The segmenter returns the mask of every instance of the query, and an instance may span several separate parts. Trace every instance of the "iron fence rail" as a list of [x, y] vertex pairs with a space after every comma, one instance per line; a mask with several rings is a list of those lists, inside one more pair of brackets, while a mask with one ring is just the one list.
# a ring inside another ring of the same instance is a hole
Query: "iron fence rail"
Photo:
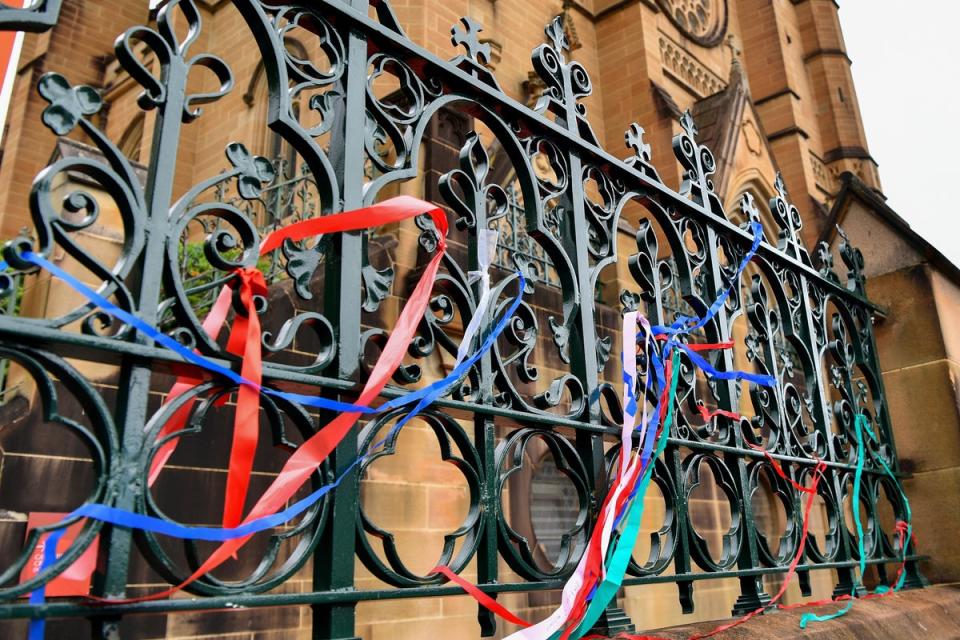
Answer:
[[[869, 449], [865, 468], [870, 565], [899, 562], [900, 552], [880, 526], [877, 503], [886, 498], [899, 518], [906, 509], [887, 488], [877, 456], [898, 467], [871, 321], [875, 308], [865, 297], [862, 255], [845, 240], [839, 252], [848, 273], [837, 275], [828, 249], [818, 246], [816, 267], [800, 240], [801, 221], [782, 184], [768, 206], [745, 197], [737, 216], [758, 221], [766, 208], [774, 222], [745, 282], [733, 282], [734, 266], [751, 245], [750, 233], [731, 221], [712, 185], [714, 155], [698, 143], [696, 125], [687, 114], [672, 147], [685, 176], [678, 192], [661, 183], [638, 124], [626, 133], [632, 156], [623, 161], [599, 146], [581, 100], [593, 90], [585, 67], [570, 59], [562, 20], [547, 25], [547, 42], [533, 51], [532, 64], [547, 88], [533, 110], [506, 95], [484, 63], [487, 55], [475, 21], [454, 26], [454, 42], [465, 50], [448, 62], [409, 41], [386, 0], [321, 0], [281, 3], [264, 0], [233, 0], [259, 50], [269, 88], [266, 124], [296, 151], [317, 193], [316, 216], [363, 207], [405, 181], [418, 179], [421, 149], [430, 121], [445, 109], [464, 113], [498, 143], [519, 189], [510, 196], [490, 178], [488, 153], [475, 135], [466, 138], [457, 167], [440, 178], [467, 258], [448, 258], [437, 299], [468, 322], [480, 290], [465, 275], [477, 266], [477, 229], [493, 228], [508, 212], [537, 246], [534, 258], [548, 266], [563, 299], [545, 327], [534, 309], [544, 283], [529, 288], [510, 334], [471, 371], [469, 389], [459, 385], [423, 415], [467, 450], [463, 460], [481, 485], [470, 506], [480, 514], [470, 526], [456, 571], [475, 561], [478, 583], [490, 594], [558, 589], [577, 562], [575, 548], [585, 537], [606, 491], [607, 457], [616, 430], [618, 401], [605, 373], [617, 337], [600, 325], [595, 291], [602, 269], [626, 259], [631, 277], [620, 298], [625, 308], [642, 310], [655, 324], [673, 322], [680, 301], [701, 314], [728, 285], [734, 293], [703, 332], [712, 343], [730, 340], [737, 321], [748, 324], [750, 366], [781, 381], [775, 391], [742, 388], [734, 382], [701, 383], [688, 365], [680, 381], [677, 424], [654, 474], [668, 513], [652, 557], [632, 562], [626, 585], [675, 582], [684, 611], [692, 611], [695, 582], [736, 577], [741, 590], [734, 612], [751, 611], [769, 600], [761, 577], [785, 572], [787, 552], [773, 554], [754, 517], [751, 499], [770, 463], [749, 445], [760, 445], [798, 481], [807, 480], [819, 457], [828, 464], [821, 492], [827, 515], [824, 549], [812, 542], [800, 567], [801, 590], [809, 592], [809, 570], [836, 570], [838, 594], [858, 587], [856, 544], [843, 512], [855, 464], [854, 416], [866, 413], [882, 441]], [[2, 256], [16, 270], [31, 272], [19, 255], [27, 249], [49, 257], [55, 250], [75, 259], [108, 296], [221, 364], [238, 363], [199, 326], [204, 303], [191, 295], [183, 267], [188, 224], [206, 223], [203, 256], [216, 278], [228, 279], [232, 267], [255, 265], [259, 214], [250, 204], [271, 193], [277, 172], [241, 145], [228, 146], [232, 168], [175, 197], [173, 183], [183, 126], [207, 115], [234, 85], [230, 67], [170, 26], [174, 14], [195, 34], [203, 27], [194, 0], [171, 0], [159, 11], [156, 25], [135, 27], [117, 41], [116, 54], [125, 70], [145, 89], [140, 106], [157, 110], [146, 183], [90, 118], [101, 107], [97, 93], [57, 75], [44, 76], [39, 91], [50, 103], [43, 120], [57, 135], [85, 134], [103, 156], [58, 160], [37, 177], [30, 205], [35, 237], [9, 241]], [[97, 533], [106, 561], [93, 586], [98, 596], [121, 599], [127, 592], [134, 542], [154, 569], [173, 584], [190, 574], [152, 536], [88, 521], [68, 553], [37, 579], [17, 584], [25, 554], [2, 574], [0, 617], [83, 616], [93, 620], [97, 637], [113, 637], [122, 615], [233, 607], [312, 605], [314, 638], [350, 638], [355, 632], [355, 604], [371, 600], [458, 594], [435, 574], [419, 575], [397, 559], [372, 552], [359, 512], [359, 470], [298, 529], [299, 543], [243, 580], [228, 581], [206, 576], [190, 587], [200, 598], [86, 608], [73, 602], [17, 603], [16, 598], [61, 573]], [[0, 317], [1, 354], [35, 374], [55, 378], [87, 408], [88, 425], [70, 425], [93, 445], [97, 484], [89, 500], [165, 518], [144, 495], [154, 437], [168, 410], [147, 405], [153, 376], [182, 362], [122, 325], [98, 331], [96, 310], [83, 306], [56, 318]], [[299, 386], [348, 400], [363, 379], [365, 347], [378, 333], [367, 328], [389, 290], [404, 295], [392, 271], [371, 266], [365, 234], [343, 234], [326, 243], [288, 246], [270, 262], [300, 284], [323, 278], [318, 341], [332, 355], [319, 368], [265, 361], [264, 384]], [[566, 557], [547, 569], [532, 562], [531, 542], [511, 528], [501, 501], [513, 451], [533, 439], [546, 443], [569, 478], [588, 488], [578, 507], [588, 525], [566, 537]], [[122, 254], [110, 265], [84, 254], [74, 237], [96, 219], [96, 199], [77, 191], [62, 209], [50, 201], [55, 175], [82, 173], [117, 202], [123, 226]], [[734, 521], [723, 558], [714, 558], [690, 519], [689, 500], [703, 464], [711, 467]], [[122, 392], [115, 407], [105, 407], [97, 387], [64, 358], [115, 364]], [[0, 10], [0, 27], [51, 29], [61, 3], [50, 0], [29, 10]], [[410, 352], [417, 362], [436, 356], [459, 335], [443, 318], [429, 313], [423, 322], [424, 347]], [[795, 550], [801, 507], [796, 491], [773, 484], [792, 532], [782, 543]], [[618, 221], [626, 209], [641, 213], [635, 252], [618, 255]], [[528, 364], [545, 341], [564, 373], [543, 384]], [[705, 428], [696, 422], [698, 403], [735, 411], [748, 404], [754, 417], [738, 422], [720, 416]], [[204, 96], [187, 93], [187, 76], [198, 64], [216, 75], [220, 89]], [[354, 432], [340, 444], [327, 472], [346, 473], [361, 443]], [[312, 559], [312, 587], [308, 593], [275, 593]], [[355, 556], [389, 589], [355, 589]], [[326, 64], [313, 66], [287, 44], [295, 31]], [[377, 82], [388, 75], [400, 88], [404, 101], [378, 98]], [[200, 195], [230, 185], [240, 195], [206, 207]], [[145, 71], [133, 42], [153, 50], [160, 75]], [[922, 584], [913, 548], [907, 553], [909, 585]], [[307, 432], [324, 424], [306, 412], [290, 407]], [[718, 369], [733, 370], [733, 355], [722, 351], [711, 358]], [[298, 103], [306, 95], [315, 121], [303, 124]], [[296, 334], [306, 312], [295, 312], [283, 325]], [[12, 295], [14, 275], [0, 275], [0, 294]], [[504, 584], [501, 559], [523, 580]], [[418, 380], [412, 376], [382, 395], [394, 397]], [[492, 634], [495, 622], [481, 610], [481, 631]], [[549, 175], [534, 170], [533, 158], [547, 158]], [[512, 275], [493, 285], [503, 301]], [[430, 230], [422, 224], [422, 255], [429, 248]], [[472, 422], [470, 434], [455, 418]]]

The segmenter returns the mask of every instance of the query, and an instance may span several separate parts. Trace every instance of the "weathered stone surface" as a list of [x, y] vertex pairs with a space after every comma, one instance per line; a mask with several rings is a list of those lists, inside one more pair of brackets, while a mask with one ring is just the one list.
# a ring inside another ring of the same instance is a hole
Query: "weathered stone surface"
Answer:
[[960, 530], [960, 502], [957, 498], [960, 493], [960, 466], [947, 469], [918, 473], [904, 482], [904, 489], [909, 497], [913, 513], [913, 523], [917, 535], [919, 552], [930, 557], [931, 561], [923, 564], [924, 575], [932, 582], [951, 582], [960, 580], [960, 551], [956, 539], [956, 532]]
[[934, 300], [927, 269], [921, 265], [869, 279], [867, 284], [868, 296], [887, 311], [887, 318], [876, 326], [876, 338], [884, 372], [944, 358], [944, 341], [939, 319], [935, 311]]
[[957, 402], [957, 382], [960, 378], [960, 365], [944, 360], [938, 360], [926, 364], [884, 373], [884, 383], [887, 394], [898, 454], [905, 469], [912, 471], [930, 471], [960, 466], [960, 407]]
[[[943, 585], [922, 590], [908, 591], [878, 599], [870, 599], [857, 601], [848, 614], [835, 620], [810, 625], [802, 631], [798, 625], [802, 613], [830, 614], [838, 609], [836, 604], [780, 612], [755, 618], [745, 624], [724, 633], [721, 637], [725, 639], [780, 640], [784, 638], [830, 640], [851, 639], [862, 640], [895, 638], [899, 640], [960, 638], [960, 585]], [[698, 633], [707, 633], [717, 626], [717, 621], [678, 627], [647, 633], [656, 638], [681, 640]]]
[[[960, 288], [957, 284], [938, 272], [933, 272], [930, 277], [938, 314], [945, 326], [950, 327], [950, 318], [956, 318], [960, 308]], [[943, 336], [947, 358], [955, 362], [960, 362], [960, 332], [947, 330]]]

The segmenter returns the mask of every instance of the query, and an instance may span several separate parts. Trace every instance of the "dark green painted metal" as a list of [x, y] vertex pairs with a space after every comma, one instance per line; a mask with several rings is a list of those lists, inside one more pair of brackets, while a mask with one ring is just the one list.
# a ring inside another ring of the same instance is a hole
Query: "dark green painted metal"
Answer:
[[0, 2], [0, 26], [6, 30], [18, 30], [32, 32], [44, 32], [55, 25], [59, 17], [62, 0], [38, 0], [31, 3], [31, 8], [21, 8], [24, 3], [21, 2], [19, 6], [13, 7]]
[[[283, 4], [262, 0], [233, 0], [260, 51], [268, 94], [267, 126], [295, 152], [303, 171], [289, 177], [235, 143], [226, 150], [233, 168], [204, 180], [174, 202], [173, 184], [183, 127], [233, 87], [232, 74], [223, 60], [188, 50], [195, 38], [179, 41], [168, 20], [178, 12], [194, 34], [203, 27], [193, 0], [171, 0], [160, 10], [157, 28], [134, 27], [115, 49], [122, 66], [145, 89], [140, 106], [158, 110], [145, 187], [131, 165], [89, 119], [101, 106], [97, 93], [54, 74], [43, 77], [39, 91], [50, 103], [43, 122], [61, 136], [79, 128], [103, 156], [58, 160], [36, 178], [31, 203], [35, 237], [14, 239], [2, 251], [13, 271], [0, 275], [0, 296], [15, 302], [20, 279], [31, 272], [21, 252], [67, 252], [115, 301], [226, 366], [240, 365], [200, 329], [199, 318], [234, 267], [257, 265], [260, 236], [288, 216], [285, 209], [258, 219], [256, 202], [280, 202], [290, 183], [308, 182], [320, 205], [296, 215], [324, 215], [373, 203], [393, 185], [418, 178], [421, 147], [432, 119], [453, 110], [484, 125], [511, 166], [508, 185], [492, 182], [490, 156], [478, 137], [465, 133], [459, 164], [439, 180], [439, 194], [456, 218], [455, 241], [466, 247], [465, 265], [449, 255], [410, 357], [419, 362], [457, 348], [457, 335], [447, 327], [457, 313], [465, 324], [474, 312], [481, 289], [466, 276], [478, 263], [476, 232], [504, 220], [536, 242], [534, 253], [512, 256], [531, 282], [515, 320], [495, 349], [424, 415], [447, 460], [462, 470], [472, 498], [468, 516], [440, 558], [458, 571], [475, 559], [481, 588], [490, 594], [557, 590], [576, 564], [607, 488], [616, 454], [619, 412], [616, 363], [609, 363], [614, 337], [599, 325], [603, 302], [595, 293], [602, 269], [626, 259], [634, 282], [620, 296], [624, 308], [641, 310], [653, 323], [670, 323], [679, 313], [702, 312], [722, 289], [735, 284], [733, 296], [696, 339], [726, 342], [741, 317], [748, 324], [747, 357], [754, 367], [781, 380], [776, 391], [742, 390], [737, 383], [705, 383], [687, 362], [681, 377], [676, 424], [663, 459], [655, 464], [654, 481], [665, 498], [667, 517], [650, 558], [633, 560], [625, 585], [676, 582], [683, 611], [693, 611], [693, 588], [703, 579], [738, 578], [741, 590], [734, 612], [748, 611], [768, 601], [761, 577], [785, 572], [802, 509], [800, 496], [776, 480], [764, 455], [747, 445], [760, 444], [799, 481], [807, 481], [819, 456], [828, 466], [821, 493], [828, 510], [827, 547], [810, 546], [800, 570], [803, 589], [812, 570], [835, 570], [840, 593], [859, 587], [854, 540], [841, 508], [856, 461], [852, 417], [864, 411], [883, 440], [870, 448], [865, 473], [871, 566], [897, 562], [898, 551], [878, 527], [876, 503], [886, 496], [904, 514], [875, 459], [882, 455], [899, 473], [872, 327], [873, 305], [865, 298], [861, 256], [844, 237], [839, 250], [848, 274], [837, 276], [828, 249], [818, 246], [816, 265], [798, 240], [801, 221], [780, 180], [767, 216], [750, 196], [729, 216], [709, 179], [716, 163], [687, 114], [673, 149], [686, 174], [678, 193], [661, 183], [638, 124], [625, 134], [634, 155], [624, 162], [599, 147], [580, 100], [591, 93], [590, 77], [568, 54], [562, 20], [547, 26], [547, 43], [533, 51], [533, 67], [548, 88], [534, 110], [507, 97], [484, 64], [489, 53], [473, 20], [455, 27], [454, 42], [466, 51], [451, 61], [441, 60], [408, 41], [386, 0], [316, 0]], [[68, 601], [35, 606], [14, 600], [65, 570], [99, 532], [105, 565], [93, 585], [98, 596], [123, 598], [134, 541], [154, 569], [173, 584], [189, 573], [151, 536], [89, 522], [68, 553], [36, 580], [17, 585], [25, 554], [0, 575], [0, 619], [45, 616], [92, 618], [97, 637], [114, 637], [124, 615], [237, 607], [312, 606], [314, 639], [351, 639], [357, 602], [460, 594], [434, 574], [418, 575], [403, 565], [392, 534], [373, 523], [360, 505], [359, 480], [369, 461], [304, 518], [293, 533], [299, 542], [283, 550], [275, 533], [256, 574], [233, 582], [206, 576], [190, 587], [197, 598], [88, 608]], [[99, 482], [89, 499], [164, 517], [144, 486], [157, 430], [173, 409], [147, 407], [152, 378], [180, 363], [177, 357], [85, 306], [58, 318], [34, 319], [0, 314], [0, 357], [18, 362], [39, 381], [41, 405], [91, 444]], [[356, 232], [271, 255], [271, 282], [284, 269], [305, 301], [309, 284], [323, 278], [322, 313], [296, 311], [280, 333], [292, 336], [309, 323], [322, 352], [310, 367], [265, 362], [264, 379], [268, 384], [351, 400], [364, 381], [365, 354], [384, 337], [375, 315], [388, 290], [403, 297], [406, 285], [370, 263], [370, 237]], [[537, 563], [532, 541], [509, 524], [501, 492], [535, 441], [575, 486], [580, 511], [552, 568]], [[114, 265], [100, 264], [70, 239], [97, 219], [94, 198], [77, 191], [62, 205], [50, 202], [55, 177], [70, 171], [96, 183], [118, 204], [123, 226], [122, 254]], [[708, 468], [727, 497], [733, 522], [722, 557], [714, 559], [691, 521], [689, 496]], [[794, 528], [777, 554], [755, 524], [751, 499], [765, 474]], [[348, 437], [313, 479], [314, 488], [338, 475], [394, 415], [379, 417]], [[63, 357], [117, 365], [121, 394], [112, 413], [91, 385]], [[27, 11], [0, 7], [0, 28], [50, 29], [61, 5], [50, 0]], [[213, 277], [192, 280], [183, 273], [190, 227], [199, 224], [207, 238], [202, 249]], [[316, 42], [328, 64], [308, 69], [285, 50], [286, 29], [297, 29]], [[305, 437], [327, 421], [290, 403], [263, 399], [267, 416], [286, 416]], [[744, 280], [732, 283], [733, 269], [750, 246], [747, 220], [765, 221], [768, 235]], [[618, 255], [619, 218], [627, 205], [645, 209], [633, 254]], [[757, 417], [737, 422], [722, 417], [705, 426], [695, 410], [699, 403], [735, 411], [748, 399]], [[544, 283], [559, 291], [561, 307], [543, 329], [532, 304]], [[553, 364], [567, 373], [538, 384], [534, 348], [545, 330]], [[187, 78], [197, 65], [213, 72], [221, 84], [214, 94], [187, 95]], [[85, 408], [91, 428], [56, 415], [59, 393], [71, 393]], [[308, 594], [274, 592], [312, 559], [313, 588]], [[497, 270], [491, 319], [515, 293], [516, 277]], [[390, 588], [355, 590], [355, 558]], [[301, 90], [317, 91], [309, 106], [320, 124], [303, 125], [293, 103]], [[398, 397], [421, 374], [404, 366], [382, 397]], [[148, 73], [131, 47], [142, 41], [160, 61], [159, 78]], [[422, 260], [437, 247], [430, 223], [418, 219]], [[381, 98], [370, 87], [384, 73], [394, 76], [401, 91]], [[630, 627], [623, 613], [612, 608], [601, 622], [609, 632]], [[212, 381], [189, 392], [203, 400], [231, 391]], [[532, 169], [534, 155], [546, 157], [556, 175], [548, 180]], [[911, 587], [923, 584], [912, 547], [906, 568]], [[480, 610], [480, 633], [495, 634], [496, 620]], [[504, 584], [501, 559], [526, 581]], [[711, 355], [718, 368], [733, 368], [730, 352]], [[205, 413], [198, 409], [193, 421], [202, 428]], [[534, 277], [549, 267], [548, 283]]]

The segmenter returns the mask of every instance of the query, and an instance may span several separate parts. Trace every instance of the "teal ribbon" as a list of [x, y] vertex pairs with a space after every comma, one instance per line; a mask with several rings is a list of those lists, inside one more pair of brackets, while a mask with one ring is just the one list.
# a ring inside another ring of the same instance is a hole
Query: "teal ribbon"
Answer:
[[[861, 579], [865, 572], [866, 566], [866, 558], [864, 542], [864, 534], [859, 510], [862, 475], [866, 453], [863, 440], [864, 430], [874, 443], [878, 440], [864, 414], [857, 414], [855, 422], [855, 429], [857, 444], [857, 462], [854, 483], [853, 511], [858, 540]], [[907, 531], [901, 552], [905, 564], [907, 552], [912, 535], [912, 514], [908, 500], [899, 481], [882, 457], [877, 457], [887, 476], [891, 478], [903, 501], [906, 519]], [[804, 630], [810, 622], [824, 622], [844, 616], [852, 609], [856, 592], [855, 587], [849, 602], [841, 609], [831, 614], [821, 615], [806, 613], [800, 618], [800, 628]], [[902, 570], [893, 591], [897, 592], [903, 588], [907, 573]], [[890, 592], [889, 586], [881, 585], [873, 592], [880, 595]]]
[[[651, 480], [655, 462], [663, 453], [668, 442], [673, 419], [675, 400], [679, 380], [680, 360], [680, 350], [675, 350], [673, 355], [671, 383], [668, 399], [667, 413], [654, 456], [650, 460], [642, 476], [640, 484], [628, 512], [624, 528], [615, 546], [608, 562], [605, 579], [598, 587], [582, 621], [569, 638], [578, 640], [588, 633], [618, 592], [621, 586], [633, 552], [633, 548], [638, 536], [645, 504], [645, 494]], [[558, 631], [551, 638], [556, 639], [562, 635], [562, 631]]]
[[[913, 535], [912, 522], [912, 513], [909, 501], [899, 480], [882, 457], [878, 455], [878, 460], [887, 476], [891, 479], [900, 495], [904, 508], [906, 531], [901, 551], [903, 563], [905, 564], [908, 550]], [[900, 575], [896, 584], [893, 589], [894, 592], [902, 591], [906, 578], [906, 570], [900, 572]], [[869, 423], [864, 419], [864, 426], [869, 436], [873, 441], [877, 441], [877, 437], [870, 428]], [[885, 593], [889, 591], [889, 587], [882, 585], [875, 590], [875, 593]]]
[[[861, 579], [865, 572], [866, 564], [864, 537], [864, 533], [860, 516], [860, 496], [865, 457], [865, 448], [863, 442], [863, 427], [867, 422], [864, 414], [857, 414], [855, 421], [855, 432], [857, 444], [857, 460], [854, 481], [854, 491], [852, 506], [858, 541], [859, 563]], [[856, 596], [856, 583], [851, 594], [851, 599], [845, 607], [831, 614], [821, 615], [806, 613], [802, 615], [799, 623], [801, 629], [805, 629], [810, 622], [824, 622], [844, 616], [851, 610]], [[871, 437], [876, 437], [870, 432]]]

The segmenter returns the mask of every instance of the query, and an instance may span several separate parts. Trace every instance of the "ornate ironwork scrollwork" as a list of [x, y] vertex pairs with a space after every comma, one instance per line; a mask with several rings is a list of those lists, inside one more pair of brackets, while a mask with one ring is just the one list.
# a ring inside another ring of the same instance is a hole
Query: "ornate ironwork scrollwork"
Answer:
[[[513, 234], [490, 270], [492, 301], [483, 327], [502, 316], [515, 294], [523, 300], [495, 345], [419, 419], [437, 439], [442, 459], [463, 475], [468, 501], [466, 517], [443, 541], [438, 561], [459, 572], [476, 562], [480, 582], [501, 589], [500, 560], [539, 590], [570, 574], [581, 557], [620, 446], [610, 436], [622, 422], [607, 285], [610, 266], [624, 258], [632, 281], [620, 295], [621, 305], [663, 325], [705, 314], [723, 290], [731, 291], [712, 319], [683, 340], [724, 344], [748, 332], [742, 353], [754, 370], [777, 377], [776, 389], [749, 388], [750, 403], [739, 402], [746, 385], [708, 379], [683, 355], [667, 454], [654, 463], [652, 481], [664, 496], [665, 520], [651, 535], [651, 553], [630, 563], [631, 584], [659, 581], [672, 570], [685, 608], [692, 608], [693, 563], [712, 574], [740, 576], [744, 602], [764, 601], [757, 573], [783, 570], [799, 544], [801, 498], [750, 445], [762, 444], [796, 482], [811, 484], [817, 457], [829, 463], [818, 493], [825, 506], [825, 545], [808, 541], [805, 570], [835, 567], [848, 587], [858, 552], [843, 509], [858, 452], [854, 445], [856, 415], [865, 414], [879, 440], [865, 445], [863, 503], [869, 518], [867, 554], [874, 565], [897, 561], [902, 551], [881, 522], [877, 503], [886, 498], [898, 519], [906, 509], [879, 462], [898, 467], [865, 286], [863, 256], [841, 230], [838, 250], [847, 274], [838, 277], [830, 245], [817, 246], [812, 261], [801, 235], [802, 221], [779, 176], [769, 204], [747, 194], [739, 204], [743, 228], [730, 223], [712, 182], [717, 163], [687, 112], [672, 147], [684, 175], [678, 193], [662, 184], [644, 128], [634, 123], [624, 135], [631, 156], [622, 162], [601, 150], [583, 103], [593, 88], [584, 64], [572, 59], [563, 19], [553, 20], [531, 58], [534, 71], [546, 88], [535, 109], [524, 109], [500, 89], [479, 24], [467, 18], [452, 30], [452, 43], [463, 50], [451, 62], [431, 56], [407, 40], [389, 3], [234, 1], [266, 83], [265, 123], [296, 159], [269, 161], [241, 141], [225, 140], [226, 170], [181, 186], [177, 160], [186, 124], [221, 107], [234, 79], [226, 60], [195, 50], [203, 41], [196, 0], [168, 0], [152, 26], [136, 26], [119, 36], [115, 49], [122, 71], [143, 89], [138, 105], [154, 119], [156, 131], [145, 167], [135, 166], [101, 130], [104, 95], [54, 72], [41, 77], [42, 123], [59, 136], [83, 135], [96, 152], [55, 159], [34, 181], [29, 205], [33, 230], [3, 247], [0, 297], [17, 301], [35, 270], [24, 252], [76, 262], [78, 275], [123, 310], [140, 315], [193, 350], [237, 364], [200, 322], [217, 291], [234, 285], [234, 269], [263, 266], [272, 289], [256, 306], [265, 323], [263, 385], [274, 390], [294, 382], [320, 394], [349, 396], [385, 344], [393, 304], [418, 274], [416, 263], [437, 248], [436, 231], [425, 218], [377, 257], [379, 239], [356, 233], [285, 244], [270, 256], [259, 255], [263, 234], [289, 222], [373, 203], [421, 176], [436, 121], [454, 112], [462, 129], [443, 150], [451, 159], [424, 186], [451, 210], [455, 229], [426, 313], [393, 380], [400, 388], [425, 383], [448, 365], [480, 301], [478, 231], [510, 227]], [[35, 382], [44, 417], [75, 432], [92, 452], [97, 486], [86, 498], [172, 520], [189, 519], [145, 483], [161, 428], [176, 411], [190, 409], [187, 425], [167, 438], [206, 438], [233, 387], [216, 378], [203, 382], [156, 410], [141, 402], [119, 402], [111, 413], [93, 383], [59, 356], [119, 364], [130, 396], [157, 393], [155, 373], [179, 369], [177, 359], [88, 304], [48, 319], [0, 314], [0, 368], [13, 361]], [[312, 558], [330, 554], [314, 567], [317, 610], [354, 607], [354, 557], [391, 587], [433, 590], [443, 578], [411, 569], [394, 534], [367, 511], [350, 479], [288, 526], [259, 534], [262, 555], [243, 577], [205, 576], [191, 587], [198, 595], [227, 595], [240, 606], [289, 581]], [[555, 478], [571, 484], [572, 519], [548, 563], [533, 538], [513, 526], [504, 507], [514, 481], [534, 451], [552, 460]], [[110, 573], [97, 595], [121, 595], [126, 587], [130, 533], [89, 522], [64, 556], [39, 577], [14, 587], [26, 550], [0, 576], [0, 598], [8, 602], [60, 574], [100, 534]], [[262, 393], [260, 417], [276, 448], [287, 453], [316, 431], [319, 418], [295, 403]], [[732, 518], [718, 559], [688, 509], [690, 495], [708, 468], [717, 481], [719, 502]], [[175, 549], [152, 534], [137, 534], [144, 555], [164, 579], [177, 583], [201, 563], [205, 548], [189, 542]], [[371, 419], [357, 442], [353, 434], [310, 479], [314, 490], [327, 484], [405, 412], [397, 411]], [[765, 479], [788, 519], [777, 546], [755, 523], [751, 498]], [[49, 29], [62, 3], [48, 0], [23, 10], [0, 5], [0, 28]], [[88, 251], [84, 242], [109, 207], [119, 212], [118, 245], [107, 254]], [[770, 220], [776, 225], [743, 277], [737, 268], [750, 247], [750, 223]], [[356, 480], [398, 452], [395, 433], [383, 449], [361, 462]], [[87, 422], [58, 413], [58, 400], [66, 391], [77, 399]], [[637, 380], [637, 393], [650, 409], [666, 390]], [[719, 371], [735, 369], [736, 357], [721, 350], [704, 355]], [[627, 224], [634, 225], [636, 249], [618, 256]], [[641, 377], [653, 374], [646, 353], [636, 362]], [[528, 286], [517, 293], [515, 268], [523, 272]], [[396, 598], [398, 591], [382, 589], [372, 598]], [[335, 540], [342, 549], [320, 549], [321, 540]], [[917, 570], [911, 545], [907, 572]], [[344, 622], [337, 637], [354, 633]]]
[[715, 215], [723, 216], [723, 209], [719, 198], [714, 191], [714, 185], [710, 177], [716, 170], [716, 160], [711, 150], [697, 142], [699, 131], [691, 113], [686, 111], [680, 121], [683, 131], [674, 139], [673, 146], [674, 152], [679, 162], [686, 169], [680, 189], [680, 194], [689, 196]]

